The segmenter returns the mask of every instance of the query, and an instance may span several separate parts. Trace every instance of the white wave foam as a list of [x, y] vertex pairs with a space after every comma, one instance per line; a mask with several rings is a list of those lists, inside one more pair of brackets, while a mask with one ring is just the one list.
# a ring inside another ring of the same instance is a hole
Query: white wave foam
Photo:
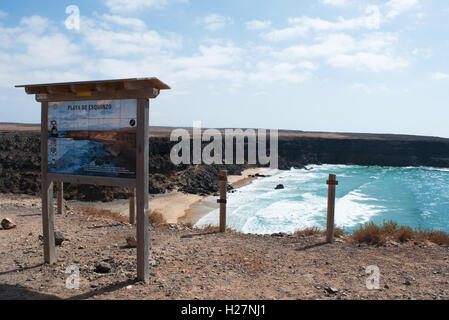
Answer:
[[353, 191], [341, 198], [336, 201], [336, 205], [335, 222], [337, 226], [346, 227], [352, 227], [358, 224], [368, 223], [372, 217], [384, 211], [385, 207], [378, 205], [363, 203], [366, 201], [377, 201], [377, 199], [368, 197], [359, 191], [361, 190], [359, 189]]

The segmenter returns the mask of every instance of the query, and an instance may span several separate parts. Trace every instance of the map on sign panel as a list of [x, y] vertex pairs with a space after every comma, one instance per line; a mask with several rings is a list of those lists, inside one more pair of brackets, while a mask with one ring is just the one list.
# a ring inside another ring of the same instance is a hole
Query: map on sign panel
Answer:
[[48, 173], [126, 178], [136, 178], [136, 131], [137, 123], [136, 119], [137, 105], [137, 100], [116, 100], [53, 102], [49, 102], [48, 115]]

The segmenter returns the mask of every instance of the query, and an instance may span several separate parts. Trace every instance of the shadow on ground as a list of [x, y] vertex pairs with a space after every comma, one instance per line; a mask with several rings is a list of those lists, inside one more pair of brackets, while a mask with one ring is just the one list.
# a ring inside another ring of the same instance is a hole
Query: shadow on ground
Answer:
[[60, 300], [60, 298], [56, 296], [45, 294], [23, 287], [19, 285], [14, 285], [0, 284], [0, 300]]
[[101, 288], [88, 292], [68, 298], [68, 300], [84, 300], [88, 299], [118, 290], [119, 290], [130, 285], [136, 284], [137, 280], [130, 280], [126, 281], [117, 283]]
[[[14, 285], [0, 284], [0, 300], [64, 300], [57, 296], [46, 294], [36, 291], [30, 289], [19, 285]], [[122, 282], [112, 284], [108, 286], [84, 293], [67, 298], [67, 300], [84, 300], [96, 297], [101, 295], [119, 290], [129, 285], [136, 284], [137, 280], [129, 280]]]
[[204, 236], [211, 235], [216, 235], [220, 233], [217, 232], [204, 232], [206, 233], [201, 233], [186, 235], [181, 236], [181, 239], [186, 238], [191, 238]]
[[330, 243], [324, 242], [319, 242], [321, 243], [317, 243], [305, 246], [300, 247], [294, 250], [299, 251], [304, 251], [314, 248], [323, 246], [328, 244]]

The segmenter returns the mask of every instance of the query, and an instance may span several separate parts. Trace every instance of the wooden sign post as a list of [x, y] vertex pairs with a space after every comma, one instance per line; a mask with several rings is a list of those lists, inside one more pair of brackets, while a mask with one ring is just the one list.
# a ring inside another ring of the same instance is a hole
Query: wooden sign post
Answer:
[[57, 213], [58, 215], [62, 215], [63, 213], [63, 182], [59, 182], [57, 183], [56, 183], [55, 187], [57, 194]]
[[220, 204], [220, 224], [219, 228], [220, 232], [226, 232], [226, 217], [227, 195], [227, 171], [225, 170], [221, 170], [223, 171], [220, 171], [219, 179], [220, 187], [220, 197], [221, 198], [216, 201]]
[[130, 224], [134, 224], [136, 223], [136, 219], [135, 202], [135, 190], [134, 188], [130, 188], [129, 191], [129, 222]]
[[157, 78], [130, 79], [61, 83], [27, 85], [15, 86], [25, 88], [26, 94], [35, 94], [36, 101], [41, 102], [41, 182], [44, 259], [47, 264], [56, 262], [54, 231], [53, 184], [57, 185], [58, 214], [62, 214], [63, 194], [63, 182], [122, 187], [132, 190], [130, 194], [130, 223], [137, 221], [136, 231], [137, 237], [137, 279], [143, 281], [149, 280], [148, 192], [149, 156], [149, 99], [156, 98], [161, 91], [171, 88]]
[[336, 185], [338, 185], [338, 181], [336, 179], [336, 175], [334, 174], [330, 174], [329, 176], [329, 180], [327, 181], [328, 187], [328, 196], [327, 219], [327, 225], [326, 242], [331, 243], [334, 241], [334, 227], [335, 203], [335, 193]]

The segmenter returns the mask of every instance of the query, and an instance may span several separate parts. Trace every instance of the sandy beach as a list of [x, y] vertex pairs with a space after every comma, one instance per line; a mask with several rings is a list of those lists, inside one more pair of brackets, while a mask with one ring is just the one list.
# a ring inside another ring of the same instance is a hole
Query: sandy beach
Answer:
[[[164, 194], [154, 195], [150, 195], [149, 204], [149, 210], [161, 213], [168, 224], [174, 224], [182, 222], [192, 224], [196, 223], [202, 216], [215, 209], [218, 208], [218, 204], [210, 200], [211, 195], [205, 196], [201, 196], [192, 194], [188, 194], [177, 191], [172, 191]], [[74, 208], [85, 207], [91, 207], [106, 210], [117, 213], [125, 217], [129, 217], [129, 200], [115, 200], [110, 202], [94, 202], [68, 201], [69, 205]], [[232, 175], [228, 176], [228, 182], [235, 188], [240, 188], [252, 182], [257, 174], [262, 175], [271, 173], [273, 169], [265, 168], [252, 168], [243, 171], [241, 175]]]

